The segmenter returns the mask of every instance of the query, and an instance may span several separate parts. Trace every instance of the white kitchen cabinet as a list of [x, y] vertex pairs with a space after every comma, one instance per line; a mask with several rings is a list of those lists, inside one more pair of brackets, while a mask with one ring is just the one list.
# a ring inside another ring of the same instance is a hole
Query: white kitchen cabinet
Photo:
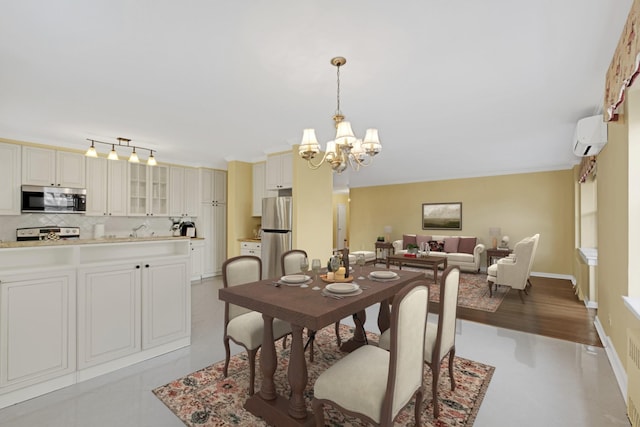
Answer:
[[201, 185], [201, 203], [210, 203], [214, 205], [219, 204], [226, 204], [227, 188], [227, 172], [222, 170], [218, 170], [202, 168], [200, 169]]
[[143, 351], [181, 338], [190, 336], [190, 326], [191, 322], [190, 315], [190, 298], [189, 261], [186, 257], [182, 259], [169, 261], [156, 259], [144, 262], [142, 272], [143, 276], [142, 285], [142, 345]]
[[256, 217], [260, 217], [262, 213], [262, 199], [265, 197], [274, 197], [278, 195], [277, 191], [270, 190], [267, 188], [266, 175], [266, 162], [260, 162], [253, 164], [253, 193], [252, 216]]
[[129, 169], [129, 197], [128, 216], [169, 216], [169, 171], [167, 166], [150, 166], [140, 163], [128, 163]]
[[115, 265], [111, 264], [97, 267], [82, 268], [78, 270], [78, 368], [82, 369], [133, 354], [141, 350], [141, 294], [142, 266], [138, 260]]
[[127, 190], [128, 186], [127, 175], [127, 162], [122, 160], [109, 160], [105, 158], [86, 158], [86, 167], [87, 208], [85, 214], [86, 216], [127, 216]]
[[152, 258], [78, 269], [78, 368], [82, 369], [117, 359], [185, 337], [190, 335], [190, 303], [189, 258], [184, 257], [177, 259]]
[[21, 195], [20, 191], [21, 183], [21, 145], [0, 143], [0, 184], [0, 211], [0, 215], [20, 215], [21, 211]]
[[268, 190], [273, 190], [290, 189], [293, 185], [292, 163], [293, 159], [291, 152], [268, 156], [266, 163], [266, 181]]
[[191, 280], [193, 281], [202, 279], [204, 268], [204, 263], [205, 241], [200, 239], [193, 239], [190, 241], [191, 255]]
[[212, 205], [203, 203], [201, 207], [201, 217], [198, 218], [199, 222], [198, 235], [205, 238], [204, 261], [202, 278], [221, 274], [222, 270], [222, 264], [226, 258], [226, 205]]
[[22, 185], [50, 186], [54, 186], [76, 188], [85, 188], [85, 156], [82, 154], [28, 146], [22, 147]]
[[245, 241], [240, 241], [240, 255], [252, 255], [256, 256], [260, 258], [261, 256], [261, 242]]
[[170, 167], [170, 190], [169, 199], [170, 203], [169, 216], [176, 217], [193, 217], [198, 215], [198, 210], [200, 202], [199, 180], [198, 170], [194, 168], [174, 166]]
[[76, 368], [76, 310], [76, 277], [74, 269], [10, 275], [0, 275], [0, 371], [0, 394], [72, 373]]

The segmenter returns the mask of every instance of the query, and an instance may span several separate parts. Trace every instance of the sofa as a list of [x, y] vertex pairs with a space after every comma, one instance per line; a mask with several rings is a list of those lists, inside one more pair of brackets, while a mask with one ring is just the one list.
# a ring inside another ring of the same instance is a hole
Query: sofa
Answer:
[[407, 246], [410, 244], [419, 249], [424, 247], [428, 247], [430, 251], [431, 255], [444, 256], [447, 258], [447, 264], [458, 266], [461, 271], [472, 272], [477, 273], [480, 269], [480, 261], [481, 255], [485, 248], [484, 244], [478, 242], [477, 238], [472, 236], [421, 235], [411, 234], [405, 234], [401, 240], [394, 241], [393, 244], [395, 254], [404, 254], [408, 252]]

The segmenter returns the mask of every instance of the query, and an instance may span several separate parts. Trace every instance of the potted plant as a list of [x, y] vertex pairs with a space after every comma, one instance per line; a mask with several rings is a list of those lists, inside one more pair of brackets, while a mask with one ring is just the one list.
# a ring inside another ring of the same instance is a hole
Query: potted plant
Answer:
[[417, 254], [418, 250], [418, 246], [414, 244], [409, 243], [408, 245], [407, 243], [407, 249], [408, 253], [415, 254]]
[[378, 236], [377, 239], [378, 242], [384, 242], [385, 240], [384, 236]]

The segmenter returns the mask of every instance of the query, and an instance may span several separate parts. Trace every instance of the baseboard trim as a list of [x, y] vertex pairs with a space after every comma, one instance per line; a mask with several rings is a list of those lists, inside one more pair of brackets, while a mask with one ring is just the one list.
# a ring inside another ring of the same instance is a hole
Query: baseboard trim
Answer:
[[531, 272], [530, 276], [539, 277], [550, 278], [567, 280], [571, 281], [574, 286], [576, 282], [574, 276], [570, 275], [562, 274], [551, 273], [541, 272]]
[[606, 334], [598, 316], [596, 316], [594, 323], [597, 332], [601, 341], [602, 341], [604, 348], [622, 394], [626, 403], [627, 401], [627, 387], [628, 379], [622, 363], [610, 339]]

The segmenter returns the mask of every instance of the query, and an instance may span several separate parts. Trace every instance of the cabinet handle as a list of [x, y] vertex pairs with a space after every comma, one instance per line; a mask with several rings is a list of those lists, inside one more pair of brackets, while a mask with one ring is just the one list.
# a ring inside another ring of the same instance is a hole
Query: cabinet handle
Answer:
[[140, 269], [141, 268], [140, 265], [136, 265], [136, 269]]
[[149, 268], [151, 266], [149, 264], [145, 264], [145, 268]]

